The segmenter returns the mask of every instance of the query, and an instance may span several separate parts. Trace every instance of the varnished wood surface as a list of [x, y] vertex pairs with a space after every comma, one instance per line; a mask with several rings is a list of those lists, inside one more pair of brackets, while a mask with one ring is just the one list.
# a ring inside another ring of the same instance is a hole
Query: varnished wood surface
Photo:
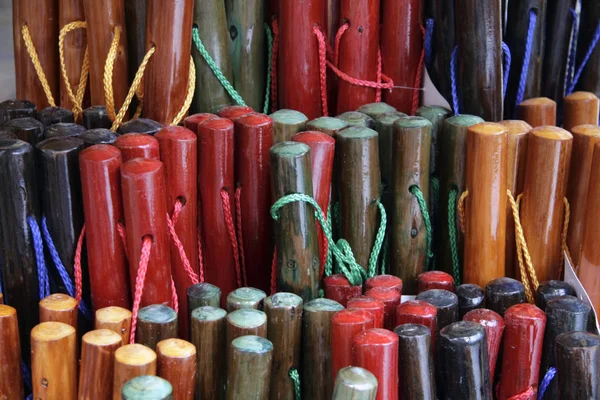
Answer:
[[21, 353], [17, 312], [15, 308], [5, 305], [0, 302], [0, 352], [1, 356], [0, 369], [0, 397], [7, 399], [20, 399], [24, 398], [21, 367]]
[[172, 384], [173, 394], [172, 400], [193, 400], [194, 396], [196, 380], [196, 366], [197, 360], [196, 347], [191, 343], [182, 339], [172, 338], [161, 341], [157, 345], [157, 374]]
[[67, 295], [60, 293], [55, 293], [41, 300], [39, 304], [40, 322], [48, 322], [52, 321], [65, 323], [77, 329], [77, 324], [78, 304], [75, 299]]
[[119, 348], [115, 351], [114, 364], [114, 373], [112, 395], [113, 400], [121, 400], [121, 389], [126, 382], [135, 377], [145, 375], [156, 375], [156, 363], [157, 357], [155, 352], [147, 347], [140, 344], [129, 344]]
[[122, 340], [122, 345], [126, 345], [129, 340], [132, 314], [129, 310], [120, 307], [112, 306], [96, 310], [95, 316], [95, 329], [108, 329], [113, 331], [120, 335]]
[[114, 367], [114, 353], [122, 344], [121, 335], [111, 330], [105, 329], [97, 329], [89, 332], [83, 335], [81, 347], [81, 358], [79, 378], [78, 398], [82, 400], [111, 400], [112, 396]]
[[564, 113], [563, 128], [571, 132], [575, 126], [589, 124], [598, 125], [599, 104], [599, 100], [594, 93], [588, 92], [574, 92], [564, 98], [564, 102], [563, 107]]
[[225, 398], [228, 400], [235, 400], [266, 399], [270, 398], [270, 389], [272, 362], [274, 350], [273, 344], [268, 340], [262, 337], [251, 335], [237, 337], [231, 343], [228, 349], [227, 364], [228, 362], [226, 393]]
[[552, 125], [556, 125], [556, 121], [557, 107], [556, 102], [545, 97], [537, 97], [525, 100], [516, 107], [515, 118], [522, 120], [530, 124], [533, 128], [541, 126]]

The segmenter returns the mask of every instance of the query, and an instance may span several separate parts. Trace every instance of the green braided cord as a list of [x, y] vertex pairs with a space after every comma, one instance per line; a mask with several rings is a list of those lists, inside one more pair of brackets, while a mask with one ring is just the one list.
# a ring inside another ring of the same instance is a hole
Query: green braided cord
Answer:
[[381, 269], [381, 273], [383, 276], [386, 272], [386, 265], [388, 262], [389, 253], [388, 255], [389, 248], [389, 239], [387, 236], [384, 242], [383, 253]]
[[294, 387], [294, 396], [295, 400], [301, 400], [300, 377], [298, 372], [296, 368], [292, 367], [291, 367], [288, 373], [289, 376], [293, 383]]
[[268, 24], [264, 22], [264, 27], [266, 32], [268, 44], [267, 46], [268, 52], [267, 75], [266, 87], [264, 104], [263, 109], [264, 114], [269, 114], [270, 91], [271, 83], [272, 63], [271, 65], [272, 55], [273, 37], [272, 32]]
[[241, 106], [246, 106], [246, 104], [242, 98], [223, 74], [210, 55], [204, 46], [200, 38], [198, 27], [194, 26], [192, 36], [194, 43], [197, 49], [205, 60], [221, 84], [236, 103]]
[[371, 277], [375, 276], [377, 273], [377, 265], [380, 251], [382, 247], [385, 237], [387, 221], [387, 217], [385, 209], [383, 205], [379, 202], [377, 202], [377, 205], [381, 214], [380, 225], [376, 235], [375, 241], [369, 260], [369, 265], [368, 276]]
[[439, 200], [440, 185], [439, 180], [440, 179], [435, 176], [431, 176], [430, 179], [431, 190], [433, 206], [432, 209], [437, 207]]
[[456, 286], [460, 285], [461, 279], [461, 274], [459, 262], [458, 252], [455, 211], [456, 212], [458, 193], [458, 189], [454, 186], [450, 189], [448, 204], [448, 224], [449, 238], [452, 262], [452, 269], [454, 277], [454, 281]]
[[[329, 276], [332, 275], [333, 260], [332, 251], [330, 247], [328, 245], [328, 249], [326, 257], [326, 261], [324, 270], [325, 276]], [[327, 212], [327, 217], [326, 222], [330, 230], [331, 230], [331, 207], [329, 204]]]
[[330, 227], [324, 217], [322, 211], [317, 203], [311, 196], [305, 194], [293, 193], [282, 197], [275, 202], [271, 208], [270, 212], [273, 219], [277, 221], [279, 218], [278, 212], [280, 208], [287, 204], [300, 201], [309, 203], [315, 210], [315, 216], [320, 224], [324, 234], [328, 241], [329, 247], [333, 253], [338, 263], [338, 270], [343, 273], [353, 286], [360, 285], [363, 280], [367, 278], [365, 271], [356, 261], [348, 244], [344, 239], [340, 239], [337, 244], [333, 240]]
[[420, 208], [423, 220], [426, 229], [427, 241], [427, 255], [428, 259], [432, 259], [433, 255], [431, 248], [432, 236], [432, 228], [428, 210], [427, 202], [426, 202], [423, 194], [418, 185], [412, 185], [409, 189], [416, 198]]

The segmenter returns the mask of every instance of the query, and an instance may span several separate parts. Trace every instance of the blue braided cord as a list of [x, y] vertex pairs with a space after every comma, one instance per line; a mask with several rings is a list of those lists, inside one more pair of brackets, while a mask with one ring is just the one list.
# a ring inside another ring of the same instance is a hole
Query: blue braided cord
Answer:
[[39, 298], [41, 300], [50, 295], [50, 288], [47, 268], [45, 263], [43, 247], [43, 242], [39, 227], [35, 218], [31, 216], [27, 217], [27, 221], [31, 231], [37, 267], [39, 287]]
[[504, 42], [502, 42], [502, 47], [504, 56], [503, 73], [503, 95], [505, 98], [508, 84], [508, 80], [510, 71], [511, 63], [511, 54], [509, 46]]
[[536, 11], [532, 9], [529, 13], [529, 22], [526, 40], [525, 52], [523, 62], [516, 99], [515, 106], [515, 110], [518, 105], [523, 101], [526, 87], [528, 71], [530, 62], [533, 42], [533, 38], [536, 24], [537, 20], [537, 16]]
[[557, 371], [555, 367], [550, 367], [547, 371], [541, 383], [538, 391], [537, 400], [542, 400], [545, 393], [551, 382], [555, 376]]
[[33, 394], [29, 394], [27, 398], [25, 399], [28, 400], [33, 400]]
[[426, 26], [424, 42], [425, 58], [425, 64], [427, 68], [431, 68], [430, 67], [432, 60], [432, 42], [434, 26], [434, 21], [431, 17], [426, 20]]
[[22, 359], [21, 362], [21, 369], [23, 382], [25, 386], [28, 390], [32, 390], [32, 381], [31, 372], [29, 368]]
[[578, 14], [576, 10], [570, 7], [570, 12], [573, 19], [573, 23], [572, 34], [569, 53], [568, 58], [565, 85], [564, 91], [571, 86], [571, 83], [573, 79], [574, 70], [575, 70], [576, 55], [579, 25], [579, 18]]
[[456, 66], [458, 54], [457, 51], [459, 46], [455, 46], [452, 53], [451, 58], [450, 68], [451, 86], [452, 97], [454, 113], [459, 115], [459, 105], [457, 89]]
[[[42, 233], [52, 260], [62, 280], [69, 295], [74, 298], [76, 297], [75, 287], [74, 286], [72, 280], [67, 271], [54, 244], [47, 226], [47, 221], [46, 217], [42, 217]], [[87, 319], [91, 319], [91, 312], [85, 305], [83, 299], [79, 304], [79, 308], [82, 313]]]
[[566, 95], [571, 94], [574, 90], [577, 83], [583, 71], [585, 66], [592, 54], [596, 46], [600, 40], [600, 21], [598, 24], [593, 38], [582, 62], [577, 70], [572, 82], [567, 91]]

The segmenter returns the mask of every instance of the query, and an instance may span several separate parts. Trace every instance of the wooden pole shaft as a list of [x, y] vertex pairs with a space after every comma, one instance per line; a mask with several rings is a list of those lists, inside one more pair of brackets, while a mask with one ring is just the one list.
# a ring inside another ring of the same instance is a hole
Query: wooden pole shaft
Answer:
[[59, 322], [43, 322], [33, 328], [31, 332], [31, 363], [33, 395], [37, 399], [58, 399], [73, 400], [77, 399], [77, 386], [76, 333], [72, 326]]
[[0, 304], [0, 352], [3, 356], [0, 366], [0, 396], [9, 399], [20, 399], [24, 398], [21, 367], [21, 352], [19, 336], [19, 329], [16, 308]]
[[572, 400], [594, 397], [600, 390], [600, 381], [597, 374], [597, 369], [600, 364], [600, 336], [585, 332], [573, 332], [561, 334], [557, 337], [556, 344], [556, 351], [558, 370], [558, 382], [561, 399]]
[[217, 115], [209, 113], [197, 113], [186, 117], [183, 121], [184, 127], [190, 130], [196, 134], [198, 134], [198, 128], [199, 124], [211, 119], [217, 118]]
[[75, 299], [67, 295], [59, 293], [55, 293], [43, 299], [39, 303], [39, 308], [40, 322], [48, 322], [52, 321], [65, 323], [77, 329], [78, 304]]
[[170, 400], [175, 399], [172, 385], [165, 379], [155, 376], [144, 375], [136, 377], [126, 382], [123, 387], [121, 394], [123, 400], [132, 400], [150, 398], [160, 400]]
[[418, 294], [416, 300], [424, 301], [436, 307], [437, 311], [437, 316], [436, 327], [438, 334], [445, 327], [457, 321], [458, 321], [458, 297], [452, 292], [441, 289], [432, 289]]
[[97, 329], [89, 332], [82, 336], [80, 370], [79, 377], [78, 398], [82, 400], [111, 400], [112, 396], [114, 372], [114, 353], [122, 344], [122, 340], [120, 334], [108, 329]]
[[0, 122], [4, 124], [9, 122], [14, 119], [26, 118], [27, 117], [32, 118], [36, 118], [36, 105], [28, 100], [15, 100], [9, 99], [4, 101], [0, 102]]
[[377, 400], [393, 399], [398, 397], [398, 336], [389, 330], [373, 328], [356, 334], [353, 339], [353, 351], [352, 364], [366, 369], [373, 373], [378, 380]]
[[221, 290], [217, 287], [208, 283], [199, 283], [189, 287], [187, 290], [189, 308], [190, 312], [199, 307], [206, 306], [219, 307], [221, 303]]
[[129, 82], [133, 81], [135, 74], [145, 55], [146, 51], [146, 28], [147, 6], [147, 0], [124, 0], [125, 19], [127, 28], [127, 38]]
[[526, 302], [524, 286], [521, 282], [511, 278], [499, 278], [489, 282], [485, 288], [485, 307], [494, 311], [503, 317], [507, 309], [514, 305]]
[[267, 297], [265, 292], [258, 289], [246, 287], [242, 287], [231, 292], [227, 297], [227, 310], [230, 312], [244, 308], [249, 308], [261, 310], [263, 309], [263, 300]]
[[163, 128], [163, 125], [160, 123], [151, 119], [145, 118], [139, 118], [122, 123], [116, 132], [122, 135], [128, 133], [144, 133], [150, 135], [156, 134], [159, 130]]
[[364, 296], [360, 296], [349, 299], [347, 306], [347, 310], [365, 310], [372, 314], [374, 321], [374, 328], [383, 328], [384, 324], [385, 308], [385, 304], [383, 301], [372, 298], [365, 295]]
[[539, 285], [535, 295], [535, 305], [544, 312], [549, 301], [555, 298], [563, 296], [576, 296], [575, 291], [571, 285], [566, 282], [557, 280], [552, 280], [543, 282]]
[[557, 107], [556, 102], [545, 97], [536, 97], [525, 100], [517, 106], [515, 117], [526, 122], [535, 128], [536, 127], [550, 125], [556, 125], [556, 119]]
[[179, 339], [175, 338], [160, 341], [157, 345], [156, 351], [157, 355], [157, 375], [171, 383], [173, 390], [173, 400], [193, 400], [196, 381], [196, 348], [192, 343]]
[[129, 341], [132, 315], [131, 311], [124, 308], [113, 306], [98, 309], [95, 314], [95, 329], [108, 329], [120, 335], [122, 345], [126, 345]]
[[376, 377], [368, 370], [357, 366], [347, 366], [340, 370], [335, 379], [335, 383], [333, 395], [333, 400], [353, 399], [354, 400], [374, 400], [378, 389], [378, 382]]
[[137, 133], [128, 133], [118, 137], [114, 144], [122, 152], [123, 162], [125, 162], [135, 158], [143, 158], [155, 160], [159, 160], [160, 147], [157, 139], [147, 134]]
[[140, 309], [138, 315], [136, 335], [136, 342], [155, 350], [158, 343], [163, 340], [177, 337], [178, 327], [178, 320], [177, 315], [173, 309], [163, 304], [157, 304], [155, 305], [150, 305]]
[[463, 319], [464, 315], [473, 310], [485, 307], [484, 306], [484, 292], [480, 286], [475, 284], [462, 284], [456, 288], [456, 293], [458, 297], [459, 309], [459, 318]]
[[437, 326], [437, 308], [428, 302], [417, 300], [410, 300], [400, 304], [396, 310], [396, 325], [398, 326], [406, 324], [416, 324], [425, 326], [430, 330], [431, 338], [431, 347], [432, 355], [435, 348], [436, 335], [438, 331]]
[[292, 137], [298, 133], [305, 130], [306, 124], [308, 122], [308, 118], [300, 112], [293, 110], [283, 109], [275, 112], [269, 115], [273, 119], [274, 137], [274, 144], [280, 143], [280, 142], [292, 140]]
[[121, 392], [124, 384], [131, 379], [139, 376], [156, 374], [156, 363], [157, 357], [155, 352], [147, 347], [140, 344], [129, 344], [121, 347], [115, 351], [114, 364], [114, 372], [112, 396], [113, 400], [121, 400]]
[[597, 125], [598, 121], [599, 105], [599, 99], [594, 93], [588, 92], [574, 92], [564, 98], [564, 116], [563, 127], [564, 129], [572, 132], [572, 128], [581, 125], [588, 124]]
[[485, 328], [486, 336], [488, 360], [490, 375], [490, 379], [495, 376], [496, 363], [500, 347], [505, 326], [504, 320], [500, 315], [493, 311], [488, 309], [475, 309], [465, 314], [462, 321], [469, 321], [478, 323]]
[[237, 400], [266, 399], [270, 398], [270, 391], [271, 373], [274, 351], [274, 346], [269, 340], [258, 336], [249, 335], [236, 338], [231, 343], [228, 350], [228, 362], [227, 381], [225, 398], [228, 400]]
[[100, 128], [95, 129], [89, 129], [83, 132], [79, 137], [84, 143], [85, 149], [93, 145], [104, 144], [114, 144], [118, 136], [114, 133], [108, 129]]
[[325, 297], [340, 303], [345, 307], [350, 299], [362, 295], [362, 285], [351, 286], [347, 278], [342, 274], [333, 274], [335, 275], [328, 276], [324, 278], [324, 289]]
[[99, 106], [92, 106], [84, 110], [82, 114], [82, 124], [88, 129], [99, 129], [97, 128], [111, 129], [112, 123], [107, 114], [106, 107], [98, 105]]
[[240, 309], [228, 314], [226, 318], [227, 323], [226, 334], [226, 344], [230, 344], [232, 340], [238, 337], [248, 335], [254, 335], [266, 338], [267, 336], [267, 315], [262, 311], [251, 309]]
[[20, 118], [14, 119], [6, 123], [3, 128], [15, 135], [19, 139], [34, 145], [43, 140], [44, 128], [42, 123], [31, 117]]
[[396, 307], [400, 304], [401, 294], [396, 288], [376, 287], [365, 292], [365, 296], [367, 296], [384, 303], [384, 316], [383, 327], [388, 330], [393, 330], [396, 325]]
[[434, 367], [431, 349], [431, 333], [429, 329], [423, 325], [413, 324], [403, 324], [394, 329], [394, 333], [398, 338], [398, 356], [399, 390], [400, 398], [408, 400], [415, 400], [419, 399], [428, 400], [432, 400], [436, 398], [436, 394], [434, 372]]

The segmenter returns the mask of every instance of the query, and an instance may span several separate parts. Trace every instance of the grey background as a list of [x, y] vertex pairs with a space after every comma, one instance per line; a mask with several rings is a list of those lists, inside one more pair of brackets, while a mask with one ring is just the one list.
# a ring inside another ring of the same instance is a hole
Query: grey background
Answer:
[[14, 69], [13, 35], [12, 28], [12, 0], [0, 0], [0, 101], [15, 98], [16, 94], [15, 84]]

